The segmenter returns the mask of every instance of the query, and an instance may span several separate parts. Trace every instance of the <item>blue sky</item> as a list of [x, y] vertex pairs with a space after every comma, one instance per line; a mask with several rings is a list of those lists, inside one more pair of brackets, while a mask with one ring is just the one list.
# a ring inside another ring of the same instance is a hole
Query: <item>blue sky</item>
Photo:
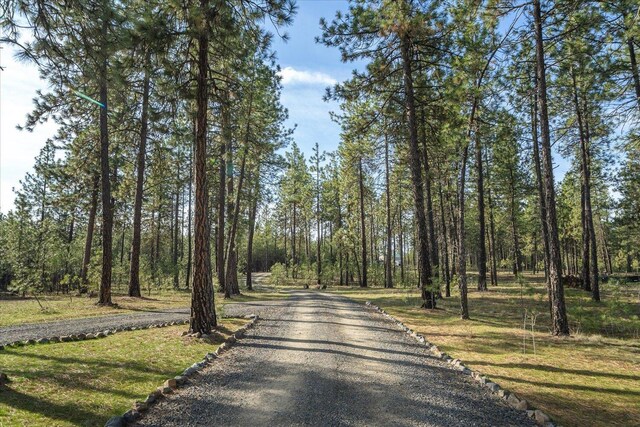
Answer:
[[358, 64], [347, 64], [341, 63], [339, 50], [315, 43], [315, 37], [321, 34], [319, 23], [320, 17], [333, 18], [337, 10], [347, 11], [347, 0], [299, 0], [297, 13], [292, 26], [285, 30], [291, 38], [286, 43], [279, 39], [274, 44], [282, 71], [284, 89], [282, 95], [282, 104], [289, 109], [289, 126], [297, 125], [294, 140], [306, 154], [310, 154], [315, 141], [319, 143], [321, 150], [332, 151], [336, 149], [339, 141], [340, 126], [330, 120], [329, 111], [338, 111], [338, 104], [331, 102], [326, 102], [322, 100], [326, 87], [350, 77], [352, 69]]
[[[287, 43], [276, 37], [273, 47], [277, 54], [283, 80], [282, 104], [289, 110], [288, 128], [297, 126], [293, 138], [308, 158], [315, 143], [319, 143], [322, 151], [333, 151], [338, 147], [340, 127], [330, 119], [329, 112], [338, 110], [338, 104], [322, 100], [326, 87], [350, 77], [351, 73], [359, 64], [341, 63], [339, 50], [315, 43], [315, 37], [321, 34], [319, 23], [320, 18], [332, 19], [337, 10], [346, 11], [349, 3], [345, 0], [297, 0], [298, 9], [292, 25], [284, 30], [290, 37]], [[0, 211], [5, 213], [13, 207], [14, 196], [12, 188], [17, 187], [27, 172], [32, 170], [34, 159], [47, 139], [55, 133], [56, 127], [52, 122], [37, 126], [35, 132], [18, 131], [14, 126], [24, 123], [26, 115], [33, 109], [33, 99], [38, 89], [46, 89], [46, 84], [40, 79], [34, 65], [19, 63], [14, 59], [15, 49], [6, 45], [0, 52], [0, 63], [6, 70], [0, 73]], [[560, 180], [568, 165], [560, 159], [559, 166], [556, 170], [556, 180]]]
[[[339, 107], [334, 103], [326, 103], [322, 99], [326, 87], [349, 77], [354, 64], [341, 64], [339, 50], [314, 43], [314, 38], [320, 34], [319, 21], [321, 17], [332, 18], [337, 10], [347, 10], [347, 0], [298, 0], [298, 11], [292, 26], [285, 29], [291, 39], [286, 43], [276, 38], [274, 45], [282, 70], [283, 84], [282, 103], [289, 111], [288, 127], [298, 126], [293, 137], [308, 157], [315, 142], [319, 143], [322, 150], [330, 151], [338, 147], [340, 127], [330, 120], [329, 112]], [[6, 68], [0, 74], [0, 211], [5, 213], [13, 207], [14, 195], [12, 188], [19, 188], [19, 182], [32, 168], [35, 157], [48, 138], [54, 135], [57, 127], [52, 122], [37, 126], [34, 132], [18, 131], [14, 126], [24, 123], [26, 115], [33, 109], [33, 99], [38, 89], [46, 89], [46, 83], [39, 79], [37, 69], [31, 64], [19, 63], [14, 58], [15, 50], [9, 45], [0, 50], [0, 64]]]

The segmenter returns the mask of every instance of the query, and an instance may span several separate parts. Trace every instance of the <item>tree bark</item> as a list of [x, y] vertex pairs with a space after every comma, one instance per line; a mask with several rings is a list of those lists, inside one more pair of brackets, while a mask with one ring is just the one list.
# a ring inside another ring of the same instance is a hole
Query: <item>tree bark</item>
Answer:
[[248, 232], [247, 255], [246, 287], [249, 291], [253, 289], [252, 285], [253, 253], [253, 244], [258, 201], [259, 183], [259, 173], [256, 173], [256, 184], [253, 190], [252, 199], [252, 203], [250, 208], [249, 217]]
[[427, 208], [427, 220], [429, 235], [429, 248], [432, 271], [435, 271], [440, 276], [436, 238], [431, 187], [432, 182], [428, 151], [426, 139], [426, 124], [424, 114], [424, 110], [421, 110], [421, 119], [423, 155], [425, 178], [425, 196]]
[[482, 147], [480, 142], [480, 138], [476, 138], [475, 149], [476, 160], [478, 209], [479, 237], [478, 266], [478, 270], [479, 274], [478, 279], [478, 290], [483, 291], [487, 290], [487, 268], [486, 270], [487, 259], [485, 237], [485, 214], [484, 191], [484, 181], [483, 164]]
[[102, 265], [101, 280], [99, 296], [99, 304], [106, 305], [111, 305], [112, 248], [113, 214], [113, 202], [111, 196], [111, 190], [109, 160], [109, 138], [108, 134], [107, 99], [107, 36], [109, 23], [107, 16], [103, 16], [102, 29], [101, 33], [102, 41], [102, 57], [99, 71], [100, 101], [104, 107], [100, 109], [100, 151], [102, 203]]
[[419, 155], [416, 116], [412, 70], [410, 46], [411, 42], [407, 33], [401, 35], [401, 50], [403, 73], [404, 90], [409, 131], [409, 157], [417, 227], [418, 237], [417, 242], [417, 260], [423, 304], [423, 308], [432, 309], [436, 308], [436, 301], [432, 286], [432, 275], [428, 249], [428, 233], [425, 215], [424, 193], [422, 182], [421, 162]]
[[88, 270], [90, 262], [92, 249], [94, 231], [95, 227], [95, 222], [97, 211], [98, 198], [100, 179], [100, 174], [94, 174], [93, 181], [93, 188], [91, 198], [91, 203], [88, 221], [86, 238], [85, 241], [84, 252], [80, 277], [82, 285], [88, 285]]
[[322, 273], [321, 246], [321, 230], [320, 207], [320, 159], [319, 146], [317, 141], [315, 146], [316, 164], [316, 225], [317, 229], [316, 250], [316, 263], [317, 285], [320, 285], [322, 281], [321, 277]]
[[179, 222], [178, 220], [179, 216], [180, 190], [179, 185], [177, 185], [175, 196], [173, 230], [172, 262], [173, 270], [173, 286], [175, 290], [179, 289], [179, 280], [178, 257], [178, 246], [179, 226]]
[[461, 319], [469, 319], [468, 303], [467, 298], [467, 285], [466, 262], [465, 224], [465, 190], [466, 167], [467, 161], [469, 144], [465, 143], [460, 156], [460, 165], [458, 189], [458, 233], [458, 284], [460, 292]]
[[[189, 176], [188, 189], [188, 210], [187, 233], [187, 237], [188, 241], [187, 244], [188, 248], [186, 272], [185, 288], [189, 289], [191, 285], [192, 257], [193, 253], [192, 252], [192, 192], [193, 184], [192, 186], [193, 178], [193, 151], [190, 154]], [[194, 138], [196, 135], [196, 122], [194, 119]], [[193, 145], [191, 145], [192, 149], [193, 150]]]
[[442, 188], [440, 181], [438, 184], [439, 195], [440, 213], [441, 218], [442, 230], [441, 239], [442, 239], [444, 248], [443, 249], [444, 260], [445, 296], [447, 298], [451, 296], [450, 289], [450, 276], [449, 253], [449, 249], [448, 240], [449, 236], [446, 221]]
[[194, 161], [195, 165], [195, 211], [193, 288], [191, 301], [190, 332], [207, 334], [217, 326], [212, 281], [210, 251], [210, 227], [208, 216], [207, 153], [206, 155], [207, 141], [208, 78], [209, 63], [208, 58], [208, 50], [210, 26], [209, 15], [209, 0], [200, 0], [200, 18], [204, 19], [204, 26], [198, 34], [198, 55], [197, 59], [198, 67], [196, 95], [197, 112], [196, 119], [196, 137]]
[[588, 231], [588, 240], [590, 243], [590, 272], [591, 274], [590, 283], [592, 290], [592, 299], [600, 302], [599, 281], [598, 256], [592, 206], [591, 199], [591, 182], [590, 141], [590, 135], [587, 104], [586, 98], [583, 101], [585, 114], [587, 114], [584, 121], [585, 137], [582, 152], [583, 162], [585, 166], [584, 171], [585, 207], [585, 218]]
[[533, 0], [536, 47], [536, 57], [537, 83], [542, 149], [542, 163], [545, 200], [548, 215], [542, 220], [547, 221], [549, 246], [549, 271], [548, 284], [551, 292], [552, 328], [552, 335], [569, 335], [569, 326], [566, 313], [563, 284], [561, 278], [562, 267], [558, 231], [554, 182], [547, 100], [546, 75], [543, 40], [540, 0]]
[[[496, 249], [495, 227], [494, 208], [491, 189], [491, 185], [489, 185], [487, 189], [487, 199], [489, 207], [489, 229], [488, 236], [490, 256], [490, 277], [492, 286], [498, 286], [497, 270]], [[485, 163], [486, 161], [485, 173], [487, 181], [491, 184], [491, 177], [488, 156], [485, 151]]]
[[137, 170], [136, 189], [134, 205], [133, 227], [133, 231], [129, 277], [129, 297], [141, 297], [139, 274], [140, 264], [141, 232], [141, 224], [144, 184], [145, 164], [146, 148], [148, 128], [148, 114], [150, 83], [149, 70], [149, 57], [150, 53], [147, 53], [145, 59], [145, 71], [143, 83], [143, 91], [141, 121], [140, 141], [137, 156]]
[[627, 41], [629, 52], [631, 70], [633, 78], [634, 85], [636, 97], [636, 101], [638, 109], [640, 110], [640, 75], [638, 69], [634, 44], [634, 38], [630, 37]]
[[[242, 188], [244, 183], [246, 162], [248, 151], [248, 146], [245, 145], [242, 156], [241, 163], [240, 173], [236, 190], [235, 191], [235, 201], [229, 213], [229, 217], [232, 222], [229, 234], [227, 253], [226, 274], [227, 284], [231, 284], [231, 289], [234, 294], [239, 294], [237, 274], [237, 256], [236, 239], [238, 224], [240, 209], [240, 204]], [[248, 145], [248, 137], [244, 142]], [[233, 189], [229, 194], [233, 194]], [[231, 186], [234, 184], [231, 180]]]
[[[537, 78], [534, 77], [534, 92], [532, 105], [531, 116], [534, 167], [536, 178], [536, 183], [539, 200], [539, 209], [541, 221], [541, 225], [543, 240], [543, 255], [545, 279], [548, 279], [549, 253], [549, 246], [548, 227], [545, 219], [547, 215], [545, 200], [545, 192], [543, 185], [541, 163], [539, 150], [538, 127], [538, 115], [537, 82]], [[549, 292], [549, 301], [551, 301], [551, 295]]]
[[[226, 197], [226, 163], [225, 159], [226, 155], [226, 139], [223, 135], [219, 142], [218, 151], [218, 161], [219, 165], [218, 169], [219, 179], [217, 206], [216, 248], [216, 267], [218, 283], [218, 291], [224, 292], [227, 297], [226, 284], [224, 251], [225, 253], [225, 219]], [[226, 107], [223, 106], [222, 116], [221, 114], [223, 132], [227, 132], [228, 126], [226, 112], [225, 114]]]
[[361, 242], [362, 266], [362, 271], [360, 285], [362, 287], [368, 287], [367, 274], [367, 249], [366, 230], [366, 226], [364, 204], [364, 182], [362, 158], [361, 156], [358, 161], [359, 191], [360, 214]]
[[385, 263], [385, 288], [393, 288], [392, 269], [392, 250], [392, 238], [391, 211], [390, 188], [389, 161], [389, 145], [386, 133], [385, 134], [385, 189], [386, 211], [386, 240]]
[[517, 216], [516, 214], [517, 210], [515, 174], [513, 169], [509, 169], [510, 179], [510, 191], [511, 195], [510, 206], [510, 218], [513, 243], [514, 247], [513, 248], [514, 253], [513, 258], [513, 271], [514, 277], [522, 272], [522, 257], [520, 249], [519, 238], [517, 223]]

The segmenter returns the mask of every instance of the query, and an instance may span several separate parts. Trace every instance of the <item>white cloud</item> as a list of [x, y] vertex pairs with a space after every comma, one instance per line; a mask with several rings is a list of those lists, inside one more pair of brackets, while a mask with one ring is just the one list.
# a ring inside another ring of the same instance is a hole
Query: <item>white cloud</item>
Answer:
[[297, 70], [294, 68], [289, 66], [284, 68], [279, 72], [283, 85], [324, 85], [324, 86], [337, 84], [336, 80], [327, 74], [320, 72]]

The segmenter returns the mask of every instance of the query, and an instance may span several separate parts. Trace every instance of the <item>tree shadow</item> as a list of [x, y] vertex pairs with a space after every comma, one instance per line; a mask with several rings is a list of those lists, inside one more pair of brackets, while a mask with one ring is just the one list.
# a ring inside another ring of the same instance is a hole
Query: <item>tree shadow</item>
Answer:
[[559, 389], [574, 390], [587, 391], [601, 393], [607, 393], [617, 395], [640, 396], [640, 391], [596, 387], [573, 384], [561, 384], [538, 381], [522, 379], [523, 378], [515, 378], [503, 375], [493, 375], [490, 377], [494, 378], [503, 379], [515, 382], [530, 384], [539, 387], [545, 387]]
[[51, 419], [68, 422], [78, 426], [95, 425], [101, 425], [105, 422], [109, 415], [101, 414], [87, 410], [82, 399], [77, 400], [78, 403], [70, 404], [59, 404], [48, 401], [36, 396], [22, 393], [17, 391], [10, 386], [0, 390], [0, 398], [3, 403], [13, 408], [36, 414], [39, 414], [47, 419]]
[[598, 376], [629, 380], [640, 381], [640, 376], [614, 373], [562, 368], [552, 366], [527, 363], [493, 363], [475, 360], [473, 361], [469, 360], [468, 363], [475, 365], [504, 367], [511, 368], [519, 368], [530, 369], [547, 372], [572, 374], [573, 375]]
[[[428, 357], [432, 358], [434, 357], [425, 352], [407, 352], [366, 346], [335, 341], [323, 340], [311, 340], [266, 336], [260, 335], [258, 336], [254, 336], [252, 339], [279, 342], [288, 342], [312, 344], [346, 347], [355, 349], [400, 355], [404, 355], [414, 357]], [[405, 346], [405, 342], [396, 342], [390, 344], [401, 345]]]

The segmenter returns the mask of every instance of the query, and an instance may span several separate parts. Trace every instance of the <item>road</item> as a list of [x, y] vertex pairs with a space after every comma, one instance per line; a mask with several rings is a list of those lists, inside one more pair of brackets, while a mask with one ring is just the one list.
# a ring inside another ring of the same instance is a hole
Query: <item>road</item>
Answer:
[[523, 411], [514, 410], [462, 373], [451, 369], [443, 362], [430, 356], [426, 349], [377, 312], [340, 296], [310, 291], [295, 291], [289, 299], [265, 302], [230, 304], [225, 309], [228, 316], [256, 313], [261, 317], [254, 328], [228, 352], [190, 381], [188, 385], [151, 408], [138, 422], [139, 426], [276, 426], [300, 425], [337, 426], [534, 426]]
[[0, 328], [0, 345], [5, 345], [12, 342], [73, 335], [95, 333], [110, 329], [129, 327], [135, 327], [139, 328], [155, 324], [169, 322], [181, 322], [189, 319], [190, 308], [176, 308], [172, 309], [136, 313], [69, 319], [56, 321], [17, 325]]

